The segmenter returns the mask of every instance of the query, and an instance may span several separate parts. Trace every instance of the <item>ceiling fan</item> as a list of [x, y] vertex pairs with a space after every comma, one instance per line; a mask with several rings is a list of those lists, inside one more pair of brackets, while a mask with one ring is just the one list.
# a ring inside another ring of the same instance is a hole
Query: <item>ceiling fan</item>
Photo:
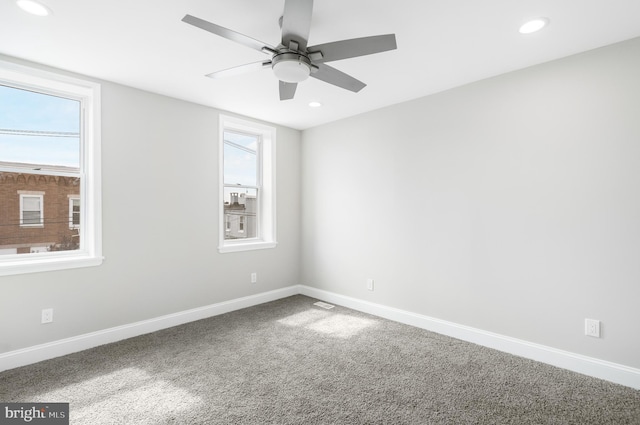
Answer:
[[313, 0], [285, 0], [284, 12], [279, 21], [282, 32], [281, 42], [275, 47], [242, 34], [196, 17], [187, 14], [181, 21], [272, 56], [271, 59], [247, 64], [211, 73], [207, 77], [216, 78], [240, 74], [270, 67], [279, 81], [280, 100], [293, 99], [298, 84], [310, 76], [317, 79], [353, 92], [359, 92], [366, 84], [326, 64], [328, 62], [397, 49], [395, 34], [390, 34], [343, 40], [307, 47], [313, 7]]

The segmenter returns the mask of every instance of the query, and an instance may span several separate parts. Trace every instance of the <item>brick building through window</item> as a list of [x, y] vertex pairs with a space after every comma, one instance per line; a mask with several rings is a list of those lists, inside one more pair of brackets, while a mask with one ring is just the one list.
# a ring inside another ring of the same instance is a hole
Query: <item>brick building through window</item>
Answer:
[[[0, 171], [0, 254], [25, 254], [38, 252], [75, 250], [79, 249], [80, 215], [80, 178], [43, 173], [37, 164], [0, 163], [0, 165], [24, 168], [25, 172], [13, 171]], [[54, 167], [63, 173], [67, 167]]]

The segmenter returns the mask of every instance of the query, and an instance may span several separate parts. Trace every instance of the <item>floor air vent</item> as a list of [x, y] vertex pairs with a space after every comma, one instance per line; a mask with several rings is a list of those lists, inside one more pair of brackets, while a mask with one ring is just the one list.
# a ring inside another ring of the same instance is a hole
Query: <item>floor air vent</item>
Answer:
[[312, 305], [318, 306], [325, 309], [331, 309], [335, 306], [330, 304], [320, 301], [317, 302]]

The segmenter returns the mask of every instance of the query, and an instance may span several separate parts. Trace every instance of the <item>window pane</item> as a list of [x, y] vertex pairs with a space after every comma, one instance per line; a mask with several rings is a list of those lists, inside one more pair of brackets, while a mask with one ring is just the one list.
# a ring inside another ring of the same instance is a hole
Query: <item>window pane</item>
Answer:
[[240, 191], [236, 188], [225, 187], [224, 194], [224, 211], [226, 223], [225, 224], [225, 239], [236, 239], [255, 238], [257, 235], [257, 222], [256, 218], [258, 191], [257, 189], [243, 189]]
[[238, 185], [257, 186], [258, 182], [258, 157], [257, 153], [258, 145], [258, 137], [228, 132], [224, 132], [224, 184], [231, 185]]
[[[0, 254], [22, 254], [41, 255], [40, 252], [76, 250], [80, 248], [80, 137], [81, 109], [79, 101], [21, 89], [0, 85]], [[74, 203], [70, 218], [69, 203], [70, 198], [78, 198], [77, 209]], [[43, 195], [32, 196], [33, 192]]]
[[255, 152], [257, 151], [258, 136], [245, 134], [229, 131], [224, 131], [224, 141], [232, 143], [243, 147]]
[[43, 165], [64, 166], [79, 169], [80, 117], [80, 101], [68, 99], [0, 85], [0, 162], [25, 163]]
[[26, 195], [23, 199], [23, 209], [26, 211], [40, 211], [40, 197], [26, 197]]
[[26, 209], [23, 213], [23, 224], [27, 225], [32, 224], [40, 224], [41, 220], [40, 219], [40, 211], [26, 211]]

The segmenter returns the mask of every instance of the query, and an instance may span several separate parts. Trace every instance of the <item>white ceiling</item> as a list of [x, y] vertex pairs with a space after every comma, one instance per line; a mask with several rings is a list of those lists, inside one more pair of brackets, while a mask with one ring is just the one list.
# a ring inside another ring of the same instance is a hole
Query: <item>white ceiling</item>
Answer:
[[[329, 63], [334, 67], [368, 84], [360, 93], [352, 93], [312, 78], [299, 84], [295, 99], [281, 102], [278, 95], [278, 83], [270, 70], [215, 80], [204, 77], [207, 73], [269, 58], [261, 53], [180, 22], [185, 13], [193, 15], [273, 45], [280, 42], [279, 20], [285, 0], [41, 0], [55, 12], [46, 18], [28, 15], [17, 7], [14, 0], [0, 0], [0, 53], [202, 104], [299, 129], [304, 129], [349, 116], [427, 95], [496, 75], [640, 36], [640, 0], [412, 0], [374, 1], [366, 0], [315, 0], [309, 45], [388, 33], [396, 33], [398, 50]], [[551, 25], [538, 34], [520, 35], [517, 28], [527, 19], [540, 16], [551, 18]], [[321, 109], [307, 107], [311, 100], [323, 102]]]

